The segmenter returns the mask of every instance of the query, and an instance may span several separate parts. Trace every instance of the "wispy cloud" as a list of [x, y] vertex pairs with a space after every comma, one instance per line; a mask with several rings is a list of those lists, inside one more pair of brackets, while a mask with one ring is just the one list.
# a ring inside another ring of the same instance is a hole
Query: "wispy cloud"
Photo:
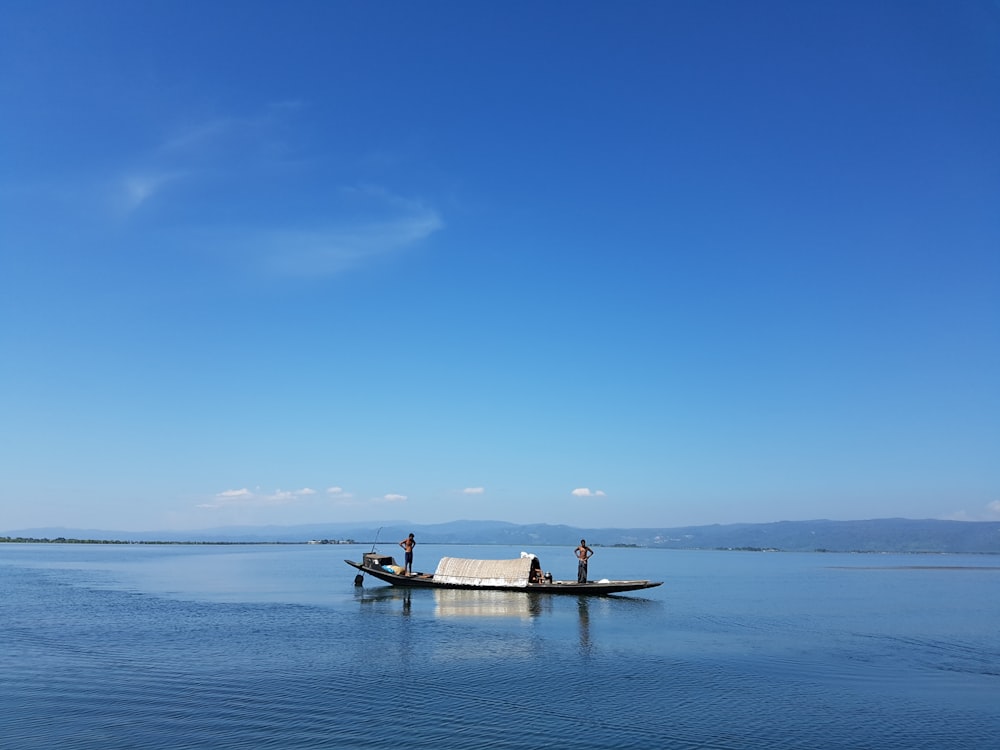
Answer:
[[327, 500], [338, 506], [351, 506], [361, 504], [355, 498], [353, 493], [347, 491], [343, 488], [339, 486], [330, 486], [325, 491], [325, 495]]
[[388, 493], [362, 501], [357, 500], [351, 492], [346, 491], [343, 487], [334, 485], [322, 491], [309, 487], [293, 490], [276, 489], [272, 491], [264, 490], [259, 487], [252, 489], [246, 487], [233, 489], [228, 489], [218, 492], [196, 507], [213, 510], [262, 509], [296, 505], [305, 508], [321, 509], [323, 505], [351, 506], [391, 504], [405, 503], [409, 496], [398, 493]]
[[184, 170], [168, 170], [152, 170], [125, 175], [119, 179], [117, 191], [117, 200], [119, 207], [127, 213], [137, 209], [151, 199], [168, 185], [180, 181], [188, 172]]
[[601, 490], [595, 490], [593, 491], [588, 488], [578, 488], [573, 490], [571, 494], [577, 497], [606, 497], [606, 493]]
[[444, 222], [435, 210], [418, 205], [408, 209], [408, 213], [352, 226], [344, 225], [319, 228], [283, 228], [247, 235], [240, 243], [242, 252], [257, 257], [257, 262], [267, 271], [285, 276], [306, 277], [333, 276], [385, 256], [406, 250], [443, 228]]
[[[266, 146], [279, 122], [269, 111], [255, 116], [245, 117], [217, 117], [179, 127], [146, 152], [132, 155], [130, 165], [113, 181], [112, 202], [116, 209], [131, 213], [161, 197], [165, 187], [186, 181], [190, 185], [196, 185], [200, 179], [208, 175], [217, 176], [235, 168], [245, 173], [248, 165], [258, 161], [252, 155]], [[178, 201], [185, 198], [178, 189]]]
[[469, 487], [463, 489], [462, 493], [466, 495], [481, 495], [485, 493], [485, 487]]
[[247, 488], [235, 489], [229, 489], [216, 493], [210, 501], [197, 505], [201, 508], [214, 509], [240, 507], [263, 507], [285, 505], [293, 503], [304, 497], [316, 494], [315, 490], [307, 487], [298, 490], [290, 491], [278, 489], [272, 492], [261, 492], [259, 489], [252, 491]]
[[163, 156], [180, 154], [185, 156], [195, 151], [202, 150], [240, 130], [256, 130], [260, 118], [215, 117], [180, 127], [170, 134], [155, 148], [154, 153]]
[[[325, 159], [300, 152], [290, 115], [302, 108], [299, 102], [279, 102], [252, 116], [211, 118], [180, 127], [144, 154], [136, 154], [112, 181], [110, 201], [116, 213], [129, 217], [149, 215], [139, 210], [148, 207], [176, 208], [192, 224], [173, 224], [173, 232], [189, 232], [194, 239], [189, 243], [271, 276], [312, 278], [336, 275], [412, 248], [446, 226], [440, 212], [421, 198], [400, 194], [383, 185], [342, 183]], [[307, 188], [308, 200], [290, 201], [287, 196]], [[219, 196], [217, 211], [206, 199], [207, 190]]]
[[291, 100], [271, 103], [261, 107], [256, 111], [243, 114], [221, 114], [192, 120], [174, 126], [152, 150], [151, 157], [156, 158], [198, 159], [204, 162], [211, 162], [226, 157], [238, 157], [244, 159], [261, 155], [273, 159], [275, 155], [286, 151], [285, 145], [289, 139], [288, 134], [296, 114], [305, 108], [300, 101]]

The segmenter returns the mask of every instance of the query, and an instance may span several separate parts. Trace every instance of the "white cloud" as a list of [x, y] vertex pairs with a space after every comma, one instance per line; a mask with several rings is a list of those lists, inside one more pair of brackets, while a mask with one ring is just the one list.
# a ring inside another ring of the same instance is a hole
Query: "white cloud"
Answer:
[[578, 497], [606, 497], [606, 493], [601, 490], [592, 491], [588, 488], [579, 488], [572, 490], [571, 494]]
[[198, 505], [197, 507], [211, 509], [242, 506], [255, 504], [255, 494], [245, 487], [240, 489], [231, 489], [222, 491], [215, 494], [212, 500]]
[[1000, 500], [996, 500], [988, 503], [978, 512], [970, 512], [966, 510], [960, 510], [942, 517], [947, 520], [966, 521], [991, 521], [1000, 520]]
[[344, 492], [343, 488], [336, 486], [331, 487], [327, 488], [326, 493], [332, 495], [342, 495]]
[[246, 488], [235, 490], [227, 490], [217, 493], [216, 497], [223, 498], [231, 498], [246, 497], [253, 494]]
[[407, 496], [399, 494], [390, 493], [383, 496], [383, 500], [390, 502], [401, 502], [407, 500]]
[[462, 490], [463, 494], [470, 495], [481, 495], [485, 493], [485, 487], [469, 487]]

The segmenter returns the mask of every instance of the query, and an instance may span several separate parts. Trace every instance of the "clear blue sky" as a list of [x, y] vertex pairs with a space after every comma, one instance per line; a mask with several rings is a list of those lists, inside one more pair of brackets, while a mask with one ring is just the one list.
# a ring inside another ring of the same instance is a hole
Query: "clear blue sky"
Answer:
[[321, 2], [11, 2], [0, 15], [0, 531], [49, 525], [130, 530], [204, 528], [228, 524], [480, 519], [599, 526], [657, 526], [827, 518], [1000, 518], [1000, 5], [994, 2]]

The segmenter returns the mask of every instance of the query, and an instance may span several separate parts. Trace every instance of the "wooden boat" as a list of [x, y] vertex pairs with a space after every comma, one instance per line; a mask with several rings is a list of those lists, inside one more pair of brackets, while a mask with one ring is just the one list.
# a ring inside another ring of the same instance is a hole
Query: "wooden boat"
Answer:
[[534, 593], [588, 595], [607, 595], [661, 586], [662, 582], [643, 580], [602, 580], [585, 582], [552, 580], [551, 575], [544, 573], [536, 556], [523, 553], [521, 558], [502, 560], [482, 560], [445, 557], [440, 560], [434, 574], [415, 572], [408, 575], [392, 556], [371, 552], [364, 554], [361, 562], [345, 560], [347, 564], [360, 571], [355, 580], [356, 585], [361, 586], [364, 573], [397, 587], [416, 588], [497, 590], [523, 591]]

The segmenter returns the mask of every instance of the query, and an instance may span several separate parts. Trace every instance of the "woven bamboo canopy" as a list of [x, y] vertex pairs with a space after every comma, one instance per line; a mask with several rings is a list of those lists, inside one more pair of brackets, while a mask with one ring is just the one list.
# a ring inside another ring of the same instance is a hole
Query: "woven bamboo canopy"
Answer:
[[501, 585], [527, 587], [533, 567], [538, 568], [538, 560], [533, 556], [527, 556], [516, 559], [502, 560], [483, 560], [442, 557], [434, 574], [434, 580], [443, 583], [462, 585], [489, 586]]

